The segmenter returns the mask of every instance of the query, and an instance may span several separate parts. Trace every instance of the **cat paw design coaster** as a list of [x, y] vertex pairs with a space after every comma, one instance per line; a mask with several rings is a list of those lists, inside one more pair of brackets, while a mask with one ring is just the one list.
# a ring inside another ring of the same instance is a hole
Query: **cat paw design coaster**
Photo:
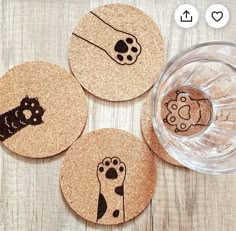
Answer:
[[162, 108], [161, 115], [165, 126], [169, 130], [176, 135], [187, 136], [194, 135], [204, 130], [209, 126], [212, 116], [212, 106], [207, 96], [201, 91], [197, 89], [192, 87], [185, 86], [181, 87], [171, 90], [164, 98], [162, 104]]
[[100, 129], [83, 136], [74, 143], [66, 153], [61, 171], [60, 178], [61, 188], [67, 202], [75, 212], [87, 220], [96, 223], [107, 225], [117, 224], [125, 222], [139, 215], [145, 208], [151, 199], [154, 192], [156, 181], [156, 170], [153, 156], [148, 147], [140, 140], [130, 133], [116, 129]]
[[156, 135], [152, 125], [152, 112], [151, 114], [152, 106], [152, 102], [151, 97], [152, 95], [152, 91], [151, 91], [144, 102], [141, 117], [141, 127], [143, 136], [148, 145], [156, 155], [165, 161], [176, 166], [185, 167], [179, 163], [173, 158], [168, 154], [168, 153], [162, 146]]
[[44, 62], [26, 62], [26, 63], [16, 66], [7, 72], [0, 80], [1, 97], [0, 98], [0, 141], [9, 149], [16, 153], [27, 157], [36, 158], [48, 157], [60, 153], [69, 147], [80, 135], [85, 125], [87, 116], [87, 103], [84, 92], [78, 82], [69, 74], [65, 70], [58, 66]]
[[159, 74], [164, 62], [164, 46], [162, 37], [158, 27], [151, 18], [136, 8], [132, 6], [121, 4], [110, 4], [94, 9], [82, 18], [74, 30], [71, 37], [69, 47], [69, 60], [72, 71], [83, 87], [91, 93], [100, 98], [112, 101], [123, 101], [132, 99], [146, 92], [155, 82]]

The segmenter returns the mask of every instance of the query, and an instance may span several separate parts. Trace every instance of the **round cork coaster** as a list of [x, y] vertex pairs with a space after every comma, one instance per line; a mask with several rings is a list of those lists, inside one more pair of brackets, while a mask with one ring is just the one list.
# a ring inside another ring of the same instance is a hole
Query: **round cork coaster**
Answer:
[[125, 101], [139, 96], [151, 88], [159, 75], [164, 62], [164, 48], [163, 39], [159, 29], [152, 19], [141, 11], [134, 7], [129, 5], [119, 4], [110, 4], [94, 9], [82, 18], [74, 30], [71, 37], [69, 47], [69, 60], [72, 71], [83, 87], [91, 93], [100, 98], [112, 101]]
[[162, 107], [161, 116], [165, 126], [169, 130], [176, 135], [183, 136], [188, 136], [195, 135], [205, 130], [209, 125], [211, 121], [212, 115], [212, 107], [211, 103], [206, 95], [201, 91], [195, 88], [187, 86], [183, 86], [172, 90], [165, 96], [162, 102]]
[[130, 133], [116, 129], [100, 129], [83, 136], [74, 143], [66, 153], [60, 175], [61, 187], [63, 193], [66, 200], [72, 209], [78, 214], [87, 220], [96, 223], [107, 225], [117, 224], [122, 223], [134, 218], [142, 212], [148, 204], [154, 192], [156, 181], [156, 170], [153, 156], [148, 147], [140, 140]]
[[27, 157], [36, 158], [48, 157], [59, 153], [68, 148], [80, 135], [85, 125], [87, 116], [87, 101], [84, 93], [81, 87], [74, 77], [58, 66], [44, 62], [38, 62], [27, 62], [17, 66], [8, 71], [0, 80], [1, 97], [0, 98], [0, 139], [6, 147], [16, 153]]
[[164, 149], [160, 143], [160, 142], [156, 135], [152, 125], [152, 111], [151, 113], [152, 107], [152, 99], [151, 101], [152, 92], [150, 92], [145, 101], [143, 105], [143, 107], [141, 117], [141, 125], [142, 133], [143, 137], [148, 145], [155, 154], [159, 157], [165, 161], [176, 166], [185, 167], [179, 163], [173, 158], [169, 155], [167, 151]]

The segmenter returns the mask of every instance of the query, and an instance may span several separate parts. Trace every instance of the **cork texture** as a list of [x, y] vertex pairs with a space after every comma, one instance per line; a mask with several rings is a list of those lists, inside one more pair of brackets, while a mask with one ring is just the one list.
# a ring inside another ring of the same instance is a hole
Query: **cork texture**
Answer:
[[154, 192], [156, 181], [156, 169], [152, 154], [147, 146], [140, 140], [133, 135], [121, 130], [115, 129], [99, 129], [83, 136], [74, 143], [67, 152], [64, 159], [60, 175], [61, 189], [66, 200], [73, 210], [82, 217], [91, 222], [107, 225], [117, 224], [125, 222], [138, 216], [145, 208], [148, 204]]
[[163, 160], [169, 163], [177, 166], [184, 167], [183, 165], [182, 165], [169, 155], [167, 151], [164, 149], [160, 143], [160, 142], [155, 133], [154, 129], [152, 125], [152, 101], [151, 96], [152, 98], [152, 92], [150, 92], [147, 97], [143, 105], [141, 117], [141, 125], [142, 133], [143, 137], [147, 144], [156, 155]]
[[172, 90], [165, 96], [162, 103], [162, 107], [161, 116], [165, 126], [173, 133], [177, 135], [184, 136], [189, 136], [197, 134], [200, 132], [205, 130], [209, 125], [211, 121], [212, 115], [212, 107], [211, 103], [206, 95], [198, 89], [186, 86], [184, 86]]
[[0, 98], [0, 139], [6, 147], [16, 153], [27, 157], [36, 158], [48, 157], [60, 153], [69, 147], [80, 135], [85, 125], [87, 116], [87, 101], [84, 93], [81, 87], [74, 77], [58, 66], [44, 62], [27, 62], [16, 66], [9, 70], [0, 80], [1, 97]]
[[137, 97], [147, 91], [152, 86], [159, 75], [164, 62], [164, 48], [163, 39], [159, 29], [152, 19], [136, 8], [132, 6], [121, 4], [110, 4], [95, 9], [82, 17], [72, 34], [70, 41], [68, 50], [70, 66], [72, 71], [83, 87], [91, 93], [100, 98], [112, 101], [124, 101]]

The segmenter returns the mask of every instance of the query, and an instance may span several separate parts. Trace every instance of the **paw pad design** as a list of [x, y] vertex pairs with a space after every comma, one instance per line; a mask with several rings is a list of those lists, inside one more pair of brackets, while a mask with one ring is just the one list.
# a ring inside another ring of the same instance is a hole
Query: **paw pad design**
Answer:
[[123, 40], [122, 39], [118, 41], [115, 45], [114, 50], [116, 53], [116, 60], [119, 64], [123, 65], [126, 64], [130, 65], [136, 62], [137, 58], [141, 52], [141, 47], [136, 38], [133, 36], [127, 34], [127, 38]]
[[97, 175], [100, 186], [99, 189], [98, 205], [97, 212], [97, 223], [101, 223], [104, 221], [113, 219], [117, 222], [124, 222], [125, 220], [124, 194], [124, 184], [126, 173], [126, 167], [124, 163], [117, 157], [107, 157], [98, 164], [97, 169]]
[[125, 165], [124, 163], [120, 161], [120, 159], [116, 157], [111, 158], [107, 157], [109, 158], [105, 158], [98, 166], [98, 177], [100, 181], [103, 180], [123, 180], [125, 175], [125, 169], [126, 171]]
[[19, 131], [25, 127], [29, 125], [38, 125], [42, 123], [44, 123], [43, 122], [42, 118], [45, 111], [40, 105], [38, 99], [36, 98], [29, 98], [27, 95], [26, 97], [22, 99], [20, 105], [17, 107], [1, 115], [0, 116], [0, 141], [4, 141], [4, 140], [9, 138]]
[[45, 111], [40, 105], [38, 99], [36, 98], [29, 98], [27, 95], [21, 102], [19, 109], [19, 113], [21, 114], [24, 121], [25, 122], [30, 125], [38, 125], [42, 123], [43, 122], [42, 117]]
[[184, 92], [176, 91], [176, 95], [177, 95], [175, 100], [171, 100], [164, 104], [169, 112], [166, 117], [162, 120], [170, 125], [175, 126], [175, 132], [181, 131], [185, 131], [189, 130], [191, 126], [200, 125], [205, 126], [208, 124], [200, 124], [199, 121], [201, 120], [202, 114], [200, 101], [207, 101], [207, 99], [202, 99], [196, 100], [192, 98], [189, 94]]

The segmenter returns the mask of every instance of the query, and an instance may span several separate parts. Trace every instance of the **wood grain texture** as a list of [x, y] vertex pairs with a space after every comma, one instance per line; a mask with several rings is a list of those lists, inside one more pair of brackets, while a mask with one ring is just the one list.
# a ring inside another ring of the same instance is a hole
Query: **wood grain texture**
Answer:
[[[33, 160], [18, 156], [1, 147], [0, 152], [0, 231], [94, 231], [92, 230], [159, 231], [236, 231], [236, 175], [211, 176], [172, 166], [155, 157], [158, 168], [158, 180], [154, 197], [150, 205], [138, 218], [123, 225], [111, 227], [98, 226], [87, 222], [72, 212], [64, 201], [59, 186], [59, 172], [63, 157], [63, 154], [43, 160]], [[1, 35], [0, 52], [1, 63], [0, 68], [1, 75], [13, 66], [28, 60], [42, 60], [57, 64], [69, 70], [67, 55], [67, 47], [71, 32], [81, 16], [90, 10], [98, 6], [117, 1], [105, 0], [51, 0], [2, 0], [0, 6], [0, 31]], [[231, 0], [222, 0], [221, 3], [228, 7], [231, 12], [231, 18], [229, 24], [223, 29], [216, 30], [209, 27], [206, 23], [204, 17], [205, 9], [215, 1], [211, 0], [194, 0], [190, 1], [160, 0], [126, 0], [118, 2], [131, 4], [142, 10], [152, 17], [159, 25], [162, 32], [167, 50], [166, 55], [167, 60], [183, 49], [197, 43], [212, 40], [227, 40], [236, 42], [236, 2]], [[112, 103], [104, 101], [87, 94], [89, 98], [89, 114], [87, 126], [85, 132], [91, 131], [98, 128], [111, 127], [123, 129], [141, 137], [140, 126], [140, 116], [143, 99], [146, 95], [124, 103]], [[193, 28], [186, 30], [179, 28], [174, 21], [173, 14], [176, 7], [182, 3], [190, 3], [196, 5], [200, 13], [200, 19], [197, 25]]]

